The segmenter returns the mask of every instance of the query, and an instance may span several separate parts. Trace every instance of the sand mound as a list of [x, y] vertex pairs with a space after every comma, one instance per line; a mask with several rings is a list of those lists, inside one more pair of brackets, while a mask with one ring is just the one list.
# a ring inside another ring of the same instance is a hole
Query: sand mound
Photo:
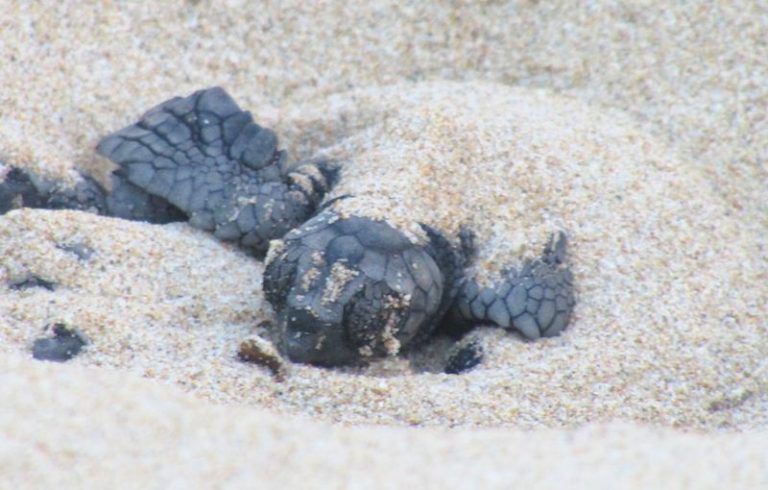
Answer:
[[[0, 468], [5, 485], [27, 488], [75, 487], [80, 488], [208, 488], [215, 486], [226, 488], [306, 488], [309, 481], [313, 487], [402, 488], [412, 485], [427, 489], [466, 488], [466, 481], [483, 488], [509, 488], [510, 481], [522, 488], [559, 489], [565, 483], [576, 488], [648, 487], [663, 482], [667, 489], [693, 485], [697, 488], [758, 488], [765, 483], [763, 443], [766, 433], [701, 435], [615, 424], [570, 431], [461, 430], [366, 427], [339, 427], [243, 406], [214, 406], [162, 384], [106, 370], [35, 362], [4, 350], [0, 360], [0, 396], [4, 401], [0, 414]], [[604, 454], [610, 454], [610, 466], [602, 465]]]

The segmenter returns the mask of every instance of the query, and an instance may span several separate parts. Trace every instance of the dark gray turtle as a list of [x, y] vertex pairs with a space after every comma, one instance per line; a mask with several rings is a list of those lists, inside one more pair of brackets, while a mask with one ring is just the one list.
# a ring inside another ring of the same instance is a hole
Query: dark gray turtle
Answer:
[[[67, 207], [89, 207], [114, 216], [162, 223], [187, 218], [192, 226], [213, 232], [220, 239], [234, 241], [259, 256], [267, 252], [263, 291], [278, 315], [278, 346], [292, 361], [332, 366], [351, 364], [370, 358], [406, 352], [440, 329], [457, 337], [476, 324], [493, 324], [517, 332], [527, 339], [557, 335], [566, 327], [574, 304], [572, 276], [565, 263], [567, 241], [564, 233], [553, 235], [540, 257], [508, 271], [494, 286], [483, 287], [463, 273], [471, 260], [473, 246], [467, 233], [453, 241], [441, 231], [422, 224], [420, 236], [379, 219], [346, 213], [342, 202], [355, 196], [326, 197], [339, 171], [324, 161], [289, 165], [273, 131], [257, 125], [222, 88], [209, 88], [183, 98], [173, 98], [150, 110], [137, 122], [102, 139], [97, 150], [120, 167], [113, 175], [113, 193], [95, 200], [88, 192], [56, 197], [60, 201], [75, 201]], [[21, 196], [24, 205], [40, 205], [51, 193], [15, 175], [0, 186], [0, 206], [8, 207]], [[90, 178], [80, 185], [93, 189]]]

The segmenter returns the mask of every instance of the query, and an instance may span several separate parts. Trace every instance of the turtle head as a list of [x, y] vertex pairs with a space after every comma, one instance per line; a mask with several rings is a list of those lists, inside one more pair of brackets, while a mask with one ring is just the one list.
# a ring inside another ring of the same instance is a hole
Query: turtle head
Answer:
[[264, 289], [267, 298], [278, 314], [281, 348], [292, 361], [331, 366], [353, 364], [369, 358], [393, 355], [429, 334], [437, 318], [443, 297], [445, 277], [427, 247], [413, 243], [401, 232], [384, 222], [362, 217], [341, 218], [331, 210], [327, 209], [271, 245], [264, 277]]

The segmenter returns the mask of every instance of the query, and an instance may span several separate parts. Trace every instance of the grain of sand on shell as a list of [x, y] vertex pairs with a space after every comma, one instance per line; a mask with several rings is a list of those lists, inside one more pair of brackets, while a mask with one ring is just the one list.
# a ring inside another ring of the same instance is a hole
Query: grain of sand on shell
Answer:
[[[409, 230], [417, 218], [455, 235], [459, 225], [470, 224], [482, 245], [473, 272], [490, 282], [498, 268], [538, 254], [552, 230], [565, 229], [571, 238], [570, 258], [578, 286], [578, 305], [570, 328], [560, 337], [530, 344], [498, 329], [481, 329], [475, 334], [488, 351], [482, 367], [462, 376], [411, 372], [406, 360], [389, 359], [362, 369], [325, 370], [295, 365], [280, 384], [265, 370], [235, 360], [238, 343], [272, 315], [260, 291], [262, 265], [235, 249], [183, 224], [153, 226], [68, 211], [17, 210], [0, 218], [0, 285], [34, 274], [59, 285], [55, 291], [5, 289], [0, 297], [0, 347], [11, 360], [25, 354], [46, 325], [61, 322], [77, 326], [91, 342], [83, 353], [61, 369], [46, 368], [46, 379], [85, 377], [94, 365], [135, 387], [135, 397], [152, 399], [147, 377], [172, 384], [207, 401], [239, 405], [231, 411], [264, 409], [341, 423], [562, 429], [609, 419], [697, 429], [765, 429], [768, 421], [768, 327], [768, 275], [765, 253], [767, 199], [758, 165], [768, 144], [763, 125], [768, 99], [756, 35], [766, 31], [765, 18], [740, 7], [715, 13], [702, 7], [691, 24], [689, 13], [666, 6], [667, 15], [607, 8], [587, 12], [531, 6], [508, 12], [465, 5], [458, 14], [439, 6], [348, 11], [337, 5], [321, 13], [306, 5], [291, 9], [268, 5], [256, 15], [231, 5], [137, 6], [84, 8], [64, 2], [43, 12], [19, 3], [0, 13], [1, 52], [14, 62], [0, 71], [5, 86], [0, 124], [0, 161], [74, 180], [76, 163], [104, 178], [110, 167], [91, 150], [99, 137], [128, 123], [154, 103], [220, 82], [261, 122], [276, 129], [295, 159], [321, 154], [345, 162], [347, 177], [359, 177], [354, 187], [334, 190], [358, 194], [353, 211], [384, 217]], [[406, 83], [401, 80], [438, 77], [496, 80], [548, 90], [488, 84]], [[31, 380], [30, 392], [57, 387], [36, 385], [32, 361], [9, 361], [9, 376]], [[416, 18], [425, 7], [432, 31], [449, 33], [442, 41], [426, 41]], [[76, 244], [94, 251], [83, 261], [69, 250]], [[204, 401], [183, 402], [190, 413], [208, 410]], [[634, 434], [639, 447], [657, 441], [641, 431]], [[743, 79], [733, 63], [750, 69], [751, 81]], [[73, 381], [68, 389], [88, 390], [87, 382]], [[380, 28], [360, 33], [368, 18]], [[107, 409], [85, 396], [96, 414]], [[339, 32], [348, 32], [347, 43], [337, 43]], [[375, 437], [402, 438], [395, 430]], [[178, 55], [183, 44], [198, 48]], [[377, 89], [379, 81], [401, 84]], [[31, 78], [16, 76], [23, 66]], [[724, 80], [711, 85], [712, 72]]]

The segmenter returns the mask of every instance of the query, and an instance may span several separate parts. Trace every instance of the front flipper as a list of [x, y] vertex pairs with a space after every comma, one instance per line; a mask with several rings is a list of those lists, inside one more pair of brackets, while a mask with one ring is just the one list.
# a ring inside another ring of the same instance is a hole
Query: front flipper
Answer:
[[236, 241], [260, 254], [266, 251], [270, 239], [278, 238], [307, 219], [330, 186], [324, 167], [306, 164], [293, 172], [286, 171], [285, 152], [278, 150], [277, 138], [273, 132], [256, 124], [249, 113], [241, 110], [230, 96], [220, 87], [197, 91], [186, 98], [173, 98], [148, 111], [138, 122], [108, 136], [99, 143], [97, 150], [120, 166], [120, 173], [129, 182], [147, 193], [164, 200], [187, 215], [192, 226], [213, 232], [220, 239]]
[[[533, 339], [558, 335], [568, 324], [575, 301], [573, 289], [573, 275], [564, 263], [567, 243], [566, 235], [561, 232], [549, 240], [541, 258], [525, 263], [520, 271], [512, 270], [502, 282], [492, 287], [481, 288], [474, 280], [467, 280], [461, 287], [447, 321], [469, 324], [492, 323], [507, 329], [514, 329], [528, 339]], [[449, 328], [458, 334], [455, 324]]]

